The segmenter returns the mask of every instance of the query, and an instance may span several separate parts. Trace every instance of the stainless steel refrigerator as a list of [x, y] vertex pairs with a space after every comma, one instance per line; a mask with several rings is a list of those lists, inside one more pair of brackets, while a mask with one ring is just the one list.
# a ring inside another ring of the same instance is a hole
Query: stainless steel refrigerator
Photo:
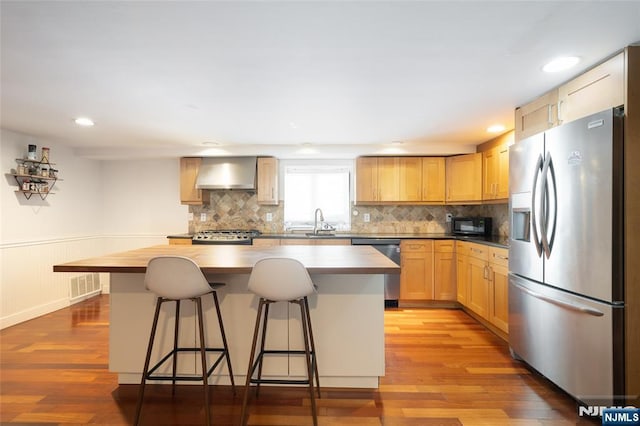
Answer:
[[517, 143], [510, 148], [510, 214], [511, 228], [509, 264], [509, 342], [512, 353], [577, 399], [588, 405], [609, 405], [621, 402], [624, 389], [623, 205], [623, 111], [619, 108], [604, 111], [557, 127]]

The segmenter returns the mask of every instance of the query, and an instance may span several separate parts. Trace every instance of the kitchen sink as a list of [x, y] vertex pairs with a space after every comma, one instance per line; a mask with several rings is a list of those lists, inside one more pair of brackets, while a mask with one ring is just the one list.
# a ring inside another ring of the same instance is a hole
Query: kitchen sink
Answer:
[[321, 232], [317, 234], [311, 233], [305, 233], [305, 237], [306, 236], [309, 238], [328, 238], [335, 237], [335, 232]]

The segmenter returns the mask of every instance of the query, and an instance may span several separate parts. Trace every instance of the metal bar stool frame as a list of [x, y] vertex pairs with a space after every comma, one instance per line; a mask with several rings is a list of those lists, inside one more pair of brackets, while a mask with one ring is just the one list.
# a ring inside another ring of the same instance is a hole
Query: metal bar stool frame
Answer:
[[[271, 384], [278, 385], [283, 384], [308, 385], [314, 426], [317, 426], [317, 410], [315, 396], [321, 398], [319, 375], [316, 357], [316, 351], [311, 321], [308, 299], [306, 295], [302, 297], [286, 301], [299, 306], [301, 314], [301, 322], [304, 341], [304, 350], [287, 350], [265, 349], [265, 344], [269, 310], [269, 305], [284, 300], [272, 300], [260, 296], [258, 307], [246, 380], [241, 416], [241, 424], [245, 425], [248, 420], [247, 409], [251, 384], [255, 384], [256, 398], [259, 394], [260, 384]], [[290, 379], [262, 379], [262, 372], [263, 360], [266, 355], [284, 355], [282, 354], [305, 355], [307, 370], [307, 378], [298, 380]], [[260, 338], [260, 351], [256, 354], [257, 343]], [[257, 377], [254, 376], [257, 368]], [[314, 387], [314, 376], [316, 385]]]
[[[223, 287], [224, 283], [211, 283], [209, 292], [199, 296], [180, 299], [157, 296], [156, 301], [156, 306], [140, 384], [135, 416], [133, 425], [139, 425], [146, 383], [148, 381], [172, 381], [172, 395], [175, 395], [175, 386], [177, 381], [203, 381], [203, 387], [206, 424], [211, 424], [211, 416], [209, 402], [209, 390], [208, 379], [222, 361], [226, 360], [233, 392], [235, 395], [235, 385], [226, 336], [216, 289]], [[175, 314], [173, 348], [160, 359], [156, 364], [149, 368], [162, 303], [175, 301]], [[180, 304], [182, 300], [190, 300], [195, 302], [198, 321], [199, 347], [178, 347], [180, 312]], [[205, 343], [204, 320], [202, 305], [202, 297], [208, 294], [212, 295], [217, 316], [223, 347], [207, 347]], [[177, 375], [177, 354], [184, 353], [200, 353], [201, 375]], [[154, 374], [170, 357], [172, 361], [172, 375]], [[211, 366], [207, 369], [207, 353], [215, 353], [219, 352], [218, 356]]]

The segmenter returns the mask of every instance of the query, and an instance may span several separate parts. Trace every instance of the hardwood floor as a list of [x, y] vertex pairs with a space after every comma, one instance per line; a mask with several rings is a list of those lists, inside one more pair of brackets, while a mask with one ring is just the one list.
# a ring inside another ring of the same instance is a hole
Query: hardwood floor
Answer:
[[[460, 310], [399, 309], [386, 311], [386, 373], [378, 390], [323, 388], [322, 399], [318, 400], [319, 424], [324, 425], [545, 425], [600, 424], [578, 416], [576, 402], [547, 381], [510, 358], [507, 344]], [[103, 295], [13, 327], [0, 331], [0, 423], [61, 424], [131, 424], [138, 392], [135, 385], [118, 385], [115, 374], [108, 372], [108, 339], [109, 297]], [[204, 417], [200, 386], [181, 385], [173, 398], [169, 386], [148, 386], [142, 416], [143, 424], [202, 424]], [[259, 397], [251, 400], [249, 425], [310, 425], [311, 421], [307, 389], [301, 388], [275, 388], [263, 387]], [[241, 387], [234, 397], [229, 387], [212, 387], [211, 397], [213, 422], [217, 425], [238, 424], [242, 399]]]

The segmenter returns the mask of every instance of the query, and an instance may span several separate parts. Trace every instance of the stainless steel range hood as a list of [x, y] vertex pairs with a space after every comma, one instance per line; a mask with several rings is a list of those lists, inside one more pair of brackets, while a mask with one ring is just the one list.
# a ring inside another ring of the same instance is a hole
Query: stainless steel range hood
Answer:
[[213, 190], [220, 189], [233, 189], [256, 190], [256, 179], [257, 157], [203, 157], [196, 182], [196, 188]]

